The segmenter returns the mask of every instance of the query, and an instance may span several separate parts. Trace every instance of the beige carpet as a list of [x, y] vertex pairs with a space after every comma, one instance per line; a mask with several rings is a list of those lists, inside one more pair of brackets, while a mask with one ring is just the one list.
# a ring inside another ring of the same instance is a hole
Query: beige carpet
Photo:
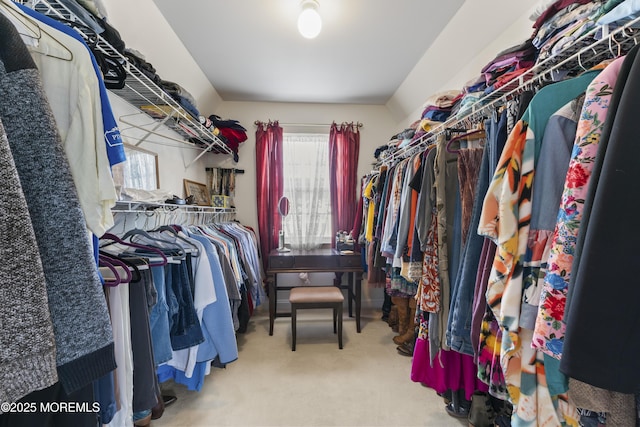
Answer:
[[338, 350], [337, 336], [332, 333], [331, 310], [307, 310], [299, 312], [297, 348], [295, 352], [291, 351], [290, 318], [276, 318], [274, 336], [268, 336], [268, 311], [266, 305], [259, 308], [251, 319], [248, 331], [238, 337], [239, 359], [223, 369], [213, 368], [200, 392], [192, 392], [177, 384], [164, 384], [162, 389], [171, 389], [178, 397], [178, 401], [167, 408], [161, 419], [152, 422], [152, 427], [247, 426], [413, 426], [456, 427], [468, 425], [465, 420], [454, 419], [445, 413], [443, 400], [433, 391], [410, 380], [411, 358], [399, 355], [391, 338], [396, 334], [380, 319], [381, 311], [372, 309], [364, 309], [362, 317], [362, 333], [356, 333], [355, 320], [347, 317], [346, 306], [344, 321], [344, 349]]

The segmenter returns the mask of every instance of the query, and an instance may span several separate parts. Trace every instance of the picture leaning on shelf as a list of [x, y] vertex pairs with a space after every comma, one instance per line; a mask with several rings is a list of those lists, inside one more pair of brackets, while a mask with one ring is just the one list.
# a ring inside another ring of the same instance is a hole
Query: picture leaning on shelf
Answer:
[[201, 206], [211, 206], [211, 202], [208, 189], [205, 184], [200, 183], [186, 179], [184, 179], [185, 194], [187, 198], [193, 196], [194, 203]]

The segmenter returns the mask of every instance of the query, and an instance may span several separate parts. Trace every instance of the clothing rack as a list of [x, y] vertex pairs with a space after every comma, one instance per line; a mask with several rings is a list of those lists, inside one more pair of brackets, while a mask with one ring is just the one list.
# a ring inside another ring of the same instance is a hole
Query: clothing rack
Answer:
[[[187, 225], [228, 222], [235, 220], [236, 208], [227, 208], [193, 205], [178, 205], [174, 204], [134, 201], [118, 201], [112, 209], [116, 222], [112, 228], [116, 230], [121, 223], [127, 229], [127, 224], [130, 220], [129, 214], [137, 214], [132, 221], [136, 223], [142, 218], [145, 224], [142, 228], [154, 228], [159, 225], [167, 225], [175, 223], [183, 223]], [[149, 226], [149, 221], [153, 222], [152, 226]], [[134, 228], [141, 228], [137, 226]]]
[[[541, 61], [525, 72], [502, 87], [483, 97], [471, 106], [471, 110], [462, 117], [452, 117], [419, 138], [407, 146], [397, 150], [381, 161], [377, 162], [378, 167], [385, 165], [390, 166], [421, 151], [434, 144], [437, 137], [449, 129], [456, 128], [466, 122], [479, 122], [488, 116], [488, 112], [495, 110], [504, 105], [509, 100], [526, 90], [555, 81], [554, 74], [566, 73], [570, 75], [578, 74], [596, 65], [606, 59], [612, 59], [626, 53], [634, 46], [640, 42], [640, 29], [634, 27], [640, 20], [639, 16], [624, 25], [613, 29], [608, 26], [597, 26], [582, 36], [569, 46], [555, 55]], [[602, 31], [600, 39], [593, 39]]]
[[111, 211], [115, 213], [131, 212], [129, 213], [152, 212], [172, 212], [179, 210], [183, 213], [187, 214], [208, 213], [235, 213], [235, 208], [225, 208], [208, 206], [194, 205], [182, 205], [166, 203], [161, 203], [138, 201], [117, 201], [115, 206]]

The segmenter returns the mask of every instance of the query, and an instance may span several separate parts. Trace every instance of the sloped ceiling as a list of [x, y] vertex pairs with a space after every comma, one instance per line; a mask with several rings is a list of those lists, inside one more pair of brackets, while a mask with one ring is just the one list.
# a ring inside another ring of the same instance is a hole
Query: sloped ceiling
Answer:
[[154, 0], [161, 12], [224, 100], [231, 101], [318, 102], [369, 104], [385, 104], [462, 4], [463, 0], [434, 1], [428, 0], [320, 0], [320, 11], [323, 22], [322, 32], [315, 40], [304, 39], [297, 31], [296, 22], [301, 0], [194, 0], [190, 1]]
[[[153, 0], [160, 11], [224, 101], [319, 103], [341, 103], [382, 105], [386, 104], [408, 114], [432, 92], [422, 93], [414, 87], [434, 75], [432, 85], [442, 84], [463, 65], [469, 49], [477, 51], [485, 47], [518, 17], [532, 7], [529, 0], [319, 0], [323, 26], [322, 31], [316, 39], [308, 40], [297, 34], [296, 22], [301, 0], [193, 0], [187, 1]], [[522, 40], [509, 40], [506, 47]]]

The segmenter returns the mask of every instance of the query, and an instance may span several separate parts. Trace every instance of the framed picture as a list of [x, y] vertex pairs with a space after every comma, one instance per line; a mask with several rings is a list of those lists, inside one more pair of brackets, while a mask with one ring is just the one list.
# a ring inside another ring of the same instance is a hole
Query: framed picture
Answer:
[[186, 197], [193, 196], [195, 204], [203, 206], [211, 206], [211, 201], [207, 187], [205, 184], [200, 183], [185, 179], [184, 180], [184, 185], [185, 189]]

